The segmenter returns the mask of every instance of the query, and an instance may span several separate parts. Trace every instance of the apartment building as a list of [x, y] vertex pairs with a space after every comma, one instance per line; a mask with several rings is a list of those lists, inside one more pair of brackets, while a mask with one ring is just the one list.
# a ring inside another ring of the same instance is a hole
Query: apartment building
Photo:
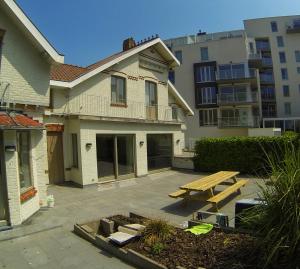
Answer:
[[182, 95], [193, 108], [196, 117], [187, 119], [187, 125], [186, 138], [187, 146], [200, 137], [216, 137], [236, 135], [243, 136], [251, 135], [252, 129], [264, 127], [269, 128], [275, 127], [284, 130], [293, 130], [300, 132], [300, 16], [283, 16], [248, 20], [244, 20], [244, 29], [210, 34], [203, 32], [193, 35], [169, 39], [164, 41], [182, 64], [179, 68], [170, 71], [169, 76]]
[[48, 143], [49, 177], [50, 183], [57, 184], [66, 181], [72, 181], [78, 185], [82, 186], [133, 177], [139, 177], [163, 169], [171, 168], [174, 155], [180, 155], [185, 144], [184, 140], [185, 118], [194, 113], [168, 79], [168, 69], [179, 67], [179, 62], [160, 39], [155, 37], [139, 43], [130, 38], [124, 41], [122, 51], [85, 67], [63, 64], [53, 68], [51, 76], [51, 107], [44, 117], [47, 129]]
[[64, 57], [57, 52], [33, 24], [14, 1], [8, 0], [1, 0], [0, 5], [0, 230], [5, 229], [9, 226], [19, 225], [46, 204], [48, 176], [46, 133], [43, 123], [44, 109], [49, 106], [50, 71], [53, 64], [63, 63]]

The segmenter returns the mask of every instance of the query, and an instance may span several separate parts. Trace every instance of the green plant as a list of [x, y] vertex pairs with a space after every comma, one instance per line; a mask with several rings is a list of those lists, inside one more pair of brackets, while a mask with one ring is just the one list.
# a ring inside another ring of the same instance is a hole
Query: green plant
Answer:
[[[257, 233], [261, 238], [261, 248], [265, 254], [265, 266], [285, 262], [286, 264], [297, 263], [297, 258], [300, 254], [300, 150], [295, 148], [295, 146], [290, 143], [285, 145], [282, 153], [276, 154], [267, 154], [266, 157], [271, 168], [270, 178], [271, 184], [265, 186], [259, 185], [261, 191], [260, 196], [265, 202], [246, 211], [241, 217], [242, 222], [245, 227]], [[278, 159], [280, 155], [283, 155], [283, 159]], [[284, 268], [287, 268], [284, 264]]]
[[153, 254], [159, 255], [165, 248], [164, 244], [160, 243], [161, 242], [157, 242], [152, 246], [152, 250], [151, 248]]
[[265, 173], [268, 168], [268, 162], [266, 162], [265, 151], [269, 154], [276, 152], [282, 152], [282, 149], [286, 143], [292, 143], [298, 146], [298, 136], [294, 134], [295, 135], [289, 135], [277, 137], [236, 137], [214, 138], [209, 138], [201, 139], [196, 142], [195, 149], [194, 166], [196, 171], [209, 172], [214, 172], [224, 170], [233, 170], [251, 174]]
[[158, 219], [156, 220], [150, 220], [146, 225], [146, 227], [143, 233], [143, 239], [146, 244], [150, 246], [153, 246], [158, 243], [167, 239], [173, 234], [174, 230], [174, 228], [165, 221], [163, 220]]

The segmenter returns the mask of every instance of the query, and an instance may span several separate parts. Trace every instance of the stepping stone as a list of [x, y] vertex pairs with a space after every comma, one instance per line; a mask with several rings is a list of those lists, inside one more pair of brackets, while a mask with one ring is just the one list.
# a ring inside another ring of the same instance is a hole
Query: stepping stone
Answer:
[[126, 224], [128, 225], [123, 225], [127, 228], [132, 229], [138, 231], [143, 231], [146, 227], [144, 225], [138, 224]]
[[90, 227], [87, 225], [82, 225], [81, 228], [86, 231], [86, 232], [90, 234], [94, 233], [94, 230]]
[[111, 234], [108, 238], [112, 241], [121, 246], [127, 243], [131, 240], [136, 237], [136, 236], [122, 232], [118, 232]]
[[122, 226], [119, 226], [118, 229], [119, 232], [121, 232], [136, 236], [138, 236], [142, 233], [140, 231], [134, 230], [133, 229]]

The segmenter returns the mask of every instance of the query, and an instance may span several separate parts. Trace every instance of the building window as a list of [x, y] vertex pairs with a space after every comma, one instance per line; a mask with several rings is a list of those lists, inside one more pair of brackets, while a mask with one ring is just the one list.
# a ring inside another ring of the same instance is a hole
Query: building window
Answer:
[[280, 63], [286, 63], [286, 57], [285, 52], [279, 52], [279, 55]]
[[284, 85], [283, 88], [283, 93], [284, 97], [289, 97], [290, 95], [289, 86], [288, 85]]
[[201, 57], [201, 61], [207, 61], [209, 60], [208, 49], [207, 47], [202, 47], [201, 49], [200, 47]]
[[275, 100], [275, 89], [272, 87], [261, 87], [261, 97], [263, 101], [271, 101]]
[[295, 52], [295, 56], [296, 62], [300, 62], [300, 51], [298, 50], [296, 51]]
[[78, 168], [78, 139], [77, 134], [73, 133], [72, 135], [71, 133], [72, 150], [72, 167], [77, 168]]
[[157, 87], [156, 83], [150, 81], [146, 81], [145, 86], [145, 94], [146, 98], [145, 103], [146, 101], [146, 106], [156, 106], [157, 104]]
[[300, 67], [297, 67], [297, 73], [300, 74]]
[[196, 82], [211, 82], [215, 81], [215, 68], [212, 66], [201, 66], [196, 68]]
[[168, 77], [172, 84], [175, 84], [175, 71], [171, 70], [170, 69]]
[[278, 29], [277, 22], [273, 21], [271, 23], [271, 28], [272, 32], [278, 32]]
[[280, 47], [284, 47], [284, 41], [282, 36], [277, 36], [277, 46]]
[[204, 110], [200, 110], [199, 113], [199, 120], [200, 126], [216, 126], [217, 124], [217, 109], [208, 109]]
[[118, 104], [125, 105], [126, 103], [126, 82], [125, 78], [116, 76], [112, 76], [111, 79], [111, 103], [114, 104]]
[[28, 131], [19, 131], [21, 132], [17, 132], [17, 147], [18, 159], [19, 177], [21, 193], [22, 193], [26, 192], [29, 188], [33, 186], [32, 183], [31, 162], [31, 149], [30, 132]]
[[285, 68], [281, 68], [281, 75], [283, 80], [288, 80], [288, 70]]
[[285, 115], [291, 115], [291, 103], [287, 102], [285, 104], [284, 102], [284, 107]]
[[183, 60], [182, 53], [182, 52], [180, 49], [179, 51], [175, 51], [175, 56], [182, 65]]
[[253, 42], [249, 42], [249, 47], [250, 53], [254, 53], [254, 43]]
[[215, 104], [217, 103], [217, 99], [216, 88], [214, 87], [205, 87], [203, 88], [198, 88], [197, 95], [197, 102], [199, 105], [208, 104]]

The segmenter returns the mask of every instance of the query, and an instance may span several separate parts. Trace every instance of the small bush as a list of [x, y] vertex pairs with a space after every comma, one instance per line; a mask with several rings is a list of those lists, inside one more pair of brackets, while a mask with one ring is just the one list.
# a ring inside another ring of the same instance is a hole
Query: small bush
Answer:
[[152, 253], [158, 255], [165, 249], [165, 247], [163, 243], [158, 242], [156, 243], [152, 246]]
[[196, 142], [195, 149], [194, 166], [196, 171], [209, 172], [214, 172], [224, 170], [232, 170], [250, 174], [265, 173], [265, 169], [269, 170], [268, 162], [266, 162], [265, 151], [269, 154], [277, 153], [279, 159], [282, 159], [282, 152], [285, 144], [291, 143], [298, 147], [298, 135], [289, 133], [288, 135], [276, 137], [237, 137], [215, 138], [208, 138], [199, 140]]
[[146, 225], [146, 227], [143, 233], [143, 239], [147, 245], [152, 246], [163, 241], [167, 239], [173, 234], [174, 230], [174, 228], [165, 221], [161, 220], [157, 219], [159, 220], [150, 220]]

